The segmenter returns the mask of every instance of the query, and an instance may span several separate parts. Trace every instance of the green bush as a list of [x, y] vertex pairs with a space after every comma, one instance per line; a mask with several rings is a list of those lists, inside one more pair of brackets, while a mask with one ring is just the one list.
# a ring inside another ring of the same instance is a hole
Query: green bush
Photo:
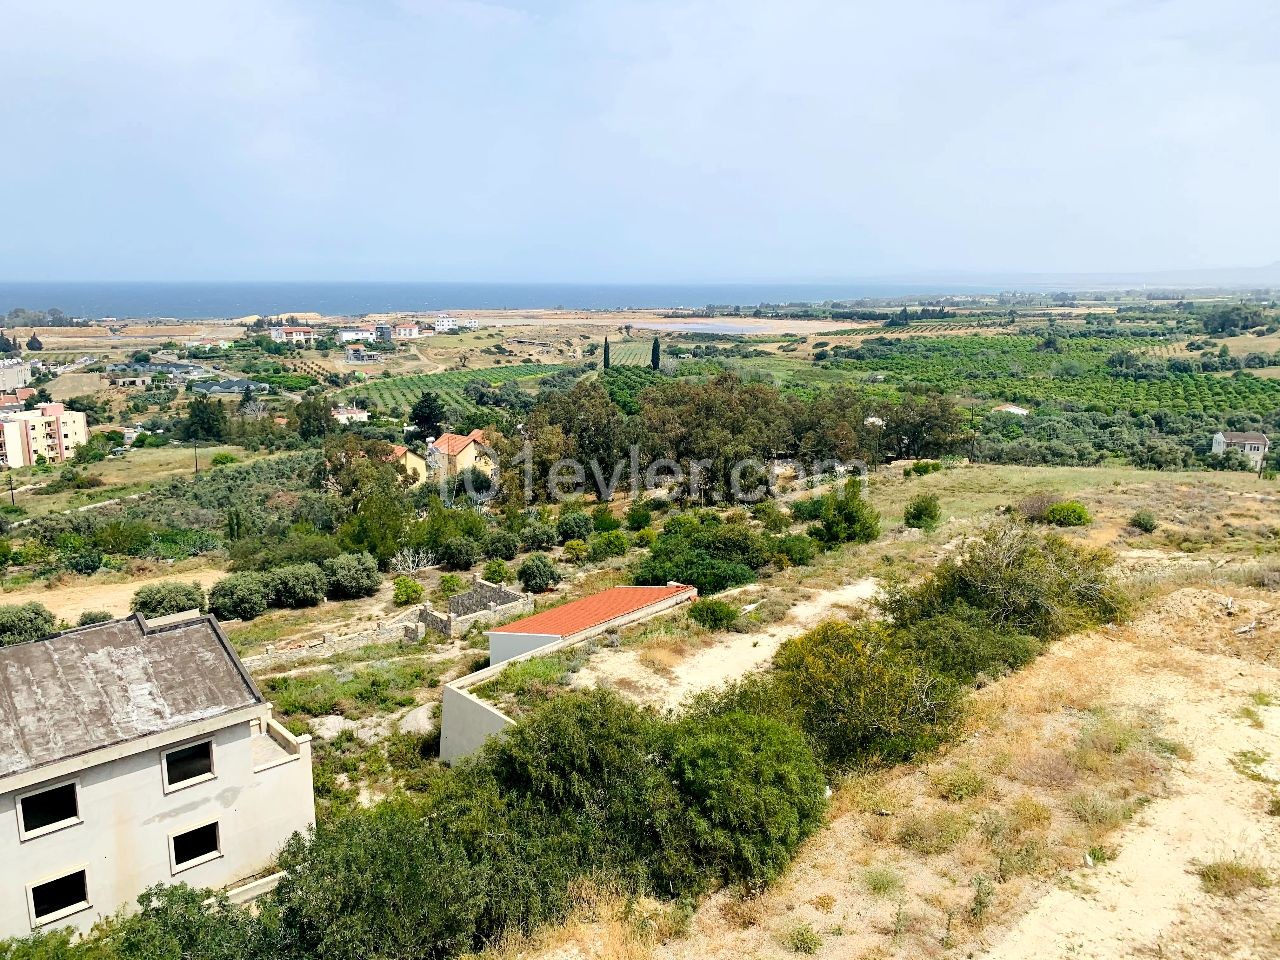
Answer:
[[619, 528], [609, 531], [593, 533], [588, 541], [589, 551], [589, 558], [594, 561], [598, 561], [611, 557], [625, 555], [628, 548], [628, 542], [625, 534]]
[[110, 612], [97, 610], [87, 610], [82, 612], [77, 622], [77, 626], [87, 626], [111, 621], [114, 617]]
[[765, 499], [754, 505], [751, 509], [751, 514], [753, 518], [762, 524], [766, 532], [776, 534], [785, 532], [791, 524], [791, 517], [779, 507], [777, 503], [770, 499]]
[[997, 627], [985, 613], [958, 602], [946, 613], [939, 613], [898, 629], [896, 634], [902, 646], [916, 651], [926, 665], [937, 672], [968, 684], [981, 676], [994, 678], [1028, 663], [1042, 650], [1043, 643], [1028, 634]]
[[880, 534], [879, 514], [862, 495], [862, 483], [857, 477], [850, 477], [839, 491], [833, 491], [821, 499], [822, 507], [817, 524], [808, 531], [813, 538], [830, 547], [845, 543], [868, 543], [878, 538]]
[[455, 573], [446, 573], [441, 576], [433, 596], [442, 601], [447, 600], [466, 591], [468, 586], [467, 581], [461, 576]]
[[228, 452], [222, 452], [214, 455], [211, 459], [211, 465], [215, 467], [233, 464], [238, 462], [238, 458], [234, 455]]
[[628, 530], [635, 532], [647, 527], [652, 523], [653, 512], [649, 505], [643, 501], [637, 501], [630, 506], [625, 515], [625, 524]]
[[43, 639], [56, 633], [56, 622], [54, 616], [48, 609], [38, 602], [28, 602], [20, 605], [0, 605], [0, 646]]
[[335, 599], [350, 599], [371, 596], [376, 593], [381, 583], [381, 579], [376, 560], [368, 553], [345, 553], [324, 562], [324, 569], [329, 579], [329, 596]]
[[313, 562], [280, 567], [266, 573], [269, 589], [269, 606], [285, 608], [302, 608], [314, 606], [324, 600], [328, 589], [328, 580], [322, 569]]
[[585, 541], [578, 539], [574, 539], [565, 542], [563, 549], [563, 556], [566, 561], [573, 563], [583, 563], [590, 557], [591, 551], [589, 546]]
[[219, 619], [230, 619], [251, 620], [266, 612], [270, 605], [272, 585], [268, 575], [254, 572], [234, 573], [219, 581], [209, 590], [208, 607]]
[[[581, 512], [573, 512], [566, 514], [562, 514], [557, 521], [556, 532], [559, 542], [565, 543], [571, 540], [577, 540], [586, 541], [594, 530], [594, 526], [591, 517]], [[538, 549], [547, 549], [545, 545]]]
[[920, 460], [904, 470], [904, 476], [924, 476], [943, 469], [943, 464], [936, 461]]
[[1127, 598], [1108, 575], [1112, 560], [1108, 553], [1075, 547], [1059, 535], [1041, 533], [1014, 520], [991, 528], [956, 554], [944, 559], [931, 574], [914, 586], [889, 587], [879, 605], [901, 627], [936, 616], [950, 614], [958, 603], [984, 612], [997, 629], [1051, 639], [1082, 628], [1122, 618], [1130, 606]]
[[1156, 530], [1159, 524], [1155, 515], [1150, 509], [1142, 509], [1134, 513], [1129, 522], [1131, 526], [1141, 532], [1150, 534]]
[[779, 566], [791, 565], [796, 566], [803, 566], [812, 563], [820, 550], [820, 544], [811, 537], [804, 534], [792, 534], [776, 538], [771, 543], [772, 547], [775, 552], [775, 558], [780, 558], [785, 562], [779, 563], [775, 562]]
[[438, 552], [438, 559], [448, 570], [469, 570], [477, 563], [481, 555], [480, 545], [472, 538], [462, 536], [450, 538], [442, 543]]
[[657, 532], [651, 527], [647, 527], [635, 532], [632, 539], [633, 545], [638, 548], [651, 548], [657, 539]]
[[621, 521], [614, 517], [607, 504], [601, 503], [593, 509], [591, 516], [593, 528], [596, 532], [608, 532], [618, 530], [622, 527]]
[[482, 579], [495, 584], [505, 584], [514, 580], [514, 576], [508, 564], [500, 559], [492, 559], [485, 564], [482, 574]]
[[519, 551], [520, 543], [519, 538], [514, 534], [505, 530], [498, 530], [491, 533], [487, 539], [484, 552], [485, 557], [489, 559], [508, 560], [513, 560]]
[[206, 593], [199, 583], [163, 582], [141, 586], [134, 594], [130, 603], [130, 610], [149, 618], [157, 618], [191, 610], [206, 610]]
[[518, 569], [517, 576], [521, 584], [526, 591], [534, 593], [544, 592], [560, 581], [562, 577], [554, 564], [545, 554], [535, 553], [528, 556]]
[[950, 735], [958, 718], [962, 692], [956, 682], [933, 673], [895, 646], [889, 628], [880, 624], [828, 622], [783, 643], [774, 659], [777, 680], [788, 702], [795, 705], [801, 726], [829, 765], [843, 770], [860, 764], [901, 762], [937, 746]]
[[549, 525], [535, 521], [525, 526], [520, 535], [522, 545], [524, 549], [534, 551], [546, 550], [552, 548], [558, 541], [556, 529]]
[[735, 623], [740, 615], [740, 608], [726, 601], [709, 598], [697, 600], [690, 605], [688, 612], [690, 618], [700, 625], [711, 630], [722, 630], [727, 629]]
[[782, 873], [800, 843], [820, 825], [825, 802], [826, 780], [802, 734], [794, 728], [766, 717], [737, 712], [715, 717], [686, 719], [675, 728], [671, 760], [677, 787], [688, 804], [698, 861], [723, 883], [742, 883], [750, 887], [771, 881]]
[[405, 606], [421, 602], [424, 595], [424, 586], [412, 577], [404, 576], [397, 576], [394, 581], [393, 603], [397, 606]]
[[726, 522], [710, 511], [698, 511], [670, 518], [645, 557], [633, 569], [633, 579], [636, 584], [661, 585], [672, 581], [694, 585], [703, 596], [753, 581], [757, 571], [769, 561], [768, 545], [764, 538], [743, 522]]
[[939, 498], [934, 494], [920, 494], [910, 500], [904, 510], [904, 525], [909, 528], [914, 528], [929, 531], [935, 529], [941, 518], [941, 512]]
[[1045, 514], [1045, 521], [1051, 525], [1062, 527], [1070, 527], [1085, 526], [1092, 522], [1092, 518], [1085, 506], [1075, 501], [1063, 501], [1050, 506]]

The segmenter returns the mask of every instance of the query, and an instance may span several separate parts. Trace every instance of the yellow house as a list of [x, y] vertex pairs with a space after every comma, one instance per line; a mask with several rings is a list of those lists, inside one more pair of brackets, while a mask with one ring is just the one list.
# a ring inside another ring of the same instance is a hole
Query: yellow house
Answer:
[[443, 434], [432, 443], [432, 448], [439, 460], [439, 464], [446, 478], [455, 476], [472, 468], [478, 469], [490, 476], [494, 473], [495, 466], [485, 446], [485, 437], [482, 430], [477, 429], [466, 435], [447, 433]]
[[425, 459], [402, 445], [393, 445], [393, 460], [404, 468], [415, 486], [428, 478], [428, 468]]

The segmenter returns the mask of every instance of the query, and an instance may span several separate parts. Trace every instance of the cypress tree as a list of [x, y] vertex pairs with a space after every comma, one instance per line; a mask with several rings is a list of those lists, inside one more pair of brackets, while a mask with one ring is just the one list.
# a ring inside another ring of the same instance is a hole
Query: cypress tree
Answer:
[[655, 336], [652, 344], [650, 364], [651, 368], [656, 371], [660, 369], [660, 347], [658, 338]]
[[611, 364], [610, 349], [610, 345], [607, 335], [604, 341], [603, 364], [603, 368], [606, 369], [610, 368]]

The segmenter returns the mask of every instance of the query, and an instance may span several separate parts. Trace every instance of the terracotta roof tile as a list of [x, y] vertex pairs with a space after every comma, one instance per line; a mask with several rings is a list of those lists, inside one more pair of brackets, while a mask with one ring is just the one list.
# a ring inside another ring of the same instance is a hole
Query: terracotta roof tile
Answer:
[[484, 442], [483, 430], [477, 429], [465, 436], [452, 433], [444, 433], [432, 443], [434, 448], [447, 456], [456, 456], [464, 450], [473, 442]]
[[693, 590], [687, 585], [670, 586], [620, 586], [546, 610], [523, 619], [492, 629], [490, 633], [523, 633], [567, 637]]

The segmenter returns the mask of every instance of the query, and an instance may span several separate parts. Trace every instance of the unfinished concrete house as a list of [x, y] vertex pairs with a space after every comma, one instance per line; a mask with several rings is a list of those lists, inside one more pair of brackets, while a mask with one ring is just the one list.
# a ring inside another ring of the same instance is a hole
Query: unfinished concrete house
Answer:
[[273, 885], [272, 877], [261, 878], [288, 837], [314, 823], [309, 737], [295, 737], [273, 719], [271, 710], [213, 618], [195, 612], [149, 621], [138, 615], [0, 649], [0, 937], [25, 935], [37, 928], [70, 926], [83, 931], [154, 884], [185, 882], [193, 886], [229, 890], [233, 899], [247, 900]]

